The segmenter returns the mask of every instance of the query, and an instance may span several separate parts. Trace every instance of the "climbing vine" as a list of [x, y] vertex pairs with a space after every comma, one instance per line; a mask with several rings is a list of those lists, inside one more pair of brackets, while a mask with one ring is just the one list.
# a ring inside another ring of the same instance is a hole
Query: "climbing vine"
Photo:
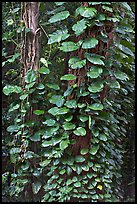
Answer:
[[[41, 21], [38, 25], [38, 10], [43, 9], [40, 4], [35, 7], [37, 12], [31, 13], [32, 21], [36, 20], [36, 27], [29, 22], [29, 6], [35, 6], [25, 2], [21, 9], [21, 25], [17, 30], [20, 34], [21, 45], [18, 45], [21, 52], [20, 75], [21, 79], [20, 83], [10, 84], [6, 81], [4, 85], [3, 92], [7, 97], [15, 96], [16, 100], [11, 103], [8, 113], [10, 118], [14, 115], [15, 117], [6, 129], [7, 134], [12, 138], [7, 145], [10, 147], [9, 153], [9, 162], [14, 168], [3, 173], [3, 185], [9, 178], [9, 191], [4, 193], [18, 200], [22, 197], [27, 201], [42, 202], [65, 202], [69, 201], [74, 202], [114, 202], [123, 200], [123, 192], [121, 186], [122, 176], [122, 167], [126, 151], [125, 146], [128, 136], [127, 132], [129, 124], [133, 117], [134, 69], [134, 19], [134, 14], [130, 5], [126, 2], [75, 2], [72, 7], [66, 2], [53, 2], [54, 9], [47, 12], [47, 20], [45, 28]], [[63, 71], [57, 76], [52, 73], [58, 65], [54, 66], [53, 57], [51, 53], [52, 49], [62, 54], [58, 61]], [[47, 39], [46, 45], [49, 49], [46, 54], [39, 53], [39, 44], [42, 33]], [[20, 53], [13, 54], [14, 60], [20, 57]], [[10, 61], [6, 60], [3, 64], [4, 67]], [[8, 20], [8, 24], [12, 26], [12, 22]], [[13, 11], [18, 12], [20, 8]]]

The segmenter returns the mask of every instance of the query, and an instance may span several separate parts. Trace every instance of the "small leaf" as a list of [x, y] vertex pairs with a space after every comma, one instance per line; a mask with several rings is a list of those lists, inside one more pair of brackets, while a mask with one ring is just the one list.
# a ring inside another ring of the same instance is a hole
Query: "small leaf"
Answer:
[[99, 148], [98, 144], [97, 146], [92, 146], [90, 152], [92, 155], [95, 155], [97, 152]]
[[61, 95], [53, 95], [50, 99], [50, 101], [49, 99], [50, 103], [56, 104], [58, 107], [61, 107], [63, 104], [65, 100]]
[[102, 188], [102, 185], [98, 185], [97, 188], [101, 190], [102, 190], [103, 186]]
[[82, 149], [81, 149], [80, 153], [83, 155], [87, 154], [89, 152], [88, 148], [84, 148]]
[[41, 137], [40, 139], [40, 135], [37, 131], [34, 135], [30, 136], [29, 140], [30, 138], [30, 140], [35, 142], [40, 141]]
[[126, 80], [129, 79], [127, 75], [123, 72], [118, 70], [119, 71], [115, 71], [114, 73], [114, 76], [118, 79], [122, 80]]
[[97, 10], [95, 8], [83, 7], [82, 6], [80, 7], [76, 10], [77, 13], [84, 17], [89, 18], [93, 18], [97, 12]]
[[22, 92], [22, 88], [18, 86], [14, 85], [16, 86], [8, 85], [6, 85], [3, 89], [3, 93], [8, 96], [9, 94], [10, 96], [10, 94], [15, 92], [16, 93], [21, 93]]
[[73, 69], [79, 69], [85, 66], [86, 64], [86, 59], [81, 60], [81, 59], [77, 57], [74, 57], [70, 58], [68, 62], [69, 66]]
[[63, 126], [64, 130], [71, 130], [75, 129], [76, 125], [75, 127], [75, 124], [69, 122], [65, 122]]
[[99, 67], [94, 66], [89, 70], [91, 71], [87, 72], [87, 76], [91, 78], [96, 78], [100, 76], [100, 75], [103, 71], [103, 69]]
[[88, 108], [92, 109], [93, 110], [102, 110], [103, 109], [103, 105], [100, 103], [95, 103], [93, 104], [88, 106]]
[[81, 187], [81, 183], [79, 182], [77, 182], [73, 184], [75, 185], [73, 186], [77, 187]]
[[103, 86], [103, 81], [97, 81], [99, 82], [94, 82], [91, 84], [92, 85], [88, 87], [88, 90], [93, 93], [100, 92], [103, 88], [104, 84]]
[[49, 113], [53, 115], [56, 115], [59, 110], [59, 108], [58, 107], [54, 107], [50, 109], [49, 108], [48, 113]]
[[64, 20], [65, 19], [70, 15], [69, 11], [64, 11], [60, 12], [51, 17], [49, 20], [50, 23], [53, 23]]
[[40, 58], [40, 62], [47, 67], [48, 67], [48, 63], [46, 59], [44, 58]]
[[104, 65], [104, 63], [100, 58], [102, 57], [100, 56], [87, 53], [85, 55], [89, 62], [90, 62], [96, 65], [96, 64], [99, 65]]
[[68, 30], [66, 29], [62, 30], [58, 30], [55, 32], [51, 34], [49, 34], [50, 38], [48, 40], [48, 44], [51, 44], [56, 42], [60, 43], [59, 42], [66, 39], [71, 35], [69, 33], [68, 35]]
[[63, 76], [62, 75], [61, 80], [75, 80], [76, 78], [76, 76], [72, 74], [67, 74]]
[[107, 136], [104, 134], [100, 134], [99, 136], [100, 140], [105, 141], [107, 141]]
[[57, 84], [51, 83], [53, 84], [50, 83], [48, 83], [45, 85], [52, 89], [57, 90], [61, 89], [60, 88]]
[[63, 104], [69, 108], [76, 108], [77, 106], [76, 100], [69, 100], [65, 102], [67, 103]]
[[66, 183], [67, 186], [71, 184], [73, 181], [70, 179], [68, 179]]
[[28, 96], [28, 94], [24, 94], [20, 96], [20, 100], [25, 100]]
[[79, 45], [71, 41], [67, 41], [69, 42], [63, 42], [61, 47], [59, 47], [60, 49], [61, 50], [65, 52], [70, 52], [78, 49], [79, 47]]
[[77, 129], [73, 131], [74, 134], [78, 136], [85, 136], [86, 134], [86, 130], [82, 127], [78, 127]]
[[41, 182], [37, 181], [38, 182], [32, 183], [32, 189], [34, 194], [37, 194], [41, 188], [42, 185]]
[[93, 48], [98, 44], [98, 40], [95, 38], [89, 38], [85, 39], [82, 45], [83, 50], [84, 49], [88, 49]]
[[25, 82], [27, 83], [31, 83], [35, 81], [36, 81], [37, 77], [36, 72], [33, 70], [28, 70], [25, 76]]
[[47, 125], [48, 126], [54, 126], [56, 122], [56, 121], [52, 119], [49, 119], [43, 122], [42, 123]]
[[69, 143], [69, 140], [62, 140], [60, 144], [60, 149], [63, 150], [67, 148]]
[[81, 19], [83, 20], [77, 21], [77, 23], [72, 26], [72, 30], [75, 31], [75, 35], [77, 36], [84, 32], [84, 31], [87, 27], [87, 21], [85, 19]]
[[41, 89], [40, 90], [45, 88], [44, 84], [40, 83], [39, 83], [37, 87], [37, 89]]
[[44, 110], [34, 110], [33, 113], [37, 115], [41, 115], [44, 114]]
[[79, 155], [75, 157], [75, 161], [77, 162], [81, 162], [85, 161], [85, 158], [83, 156]]
[[38, 72], [41, 74], [49, 74], [50, 72], [51, 71], [47, 68], [43, 67], [43, 68], [38, 69]]
[[79, 119], [83, 122], [87, 121], [88, 120], [88, 116], [79, 116]]
[[8, 126], [7, 131], [13, 133], [14, 132], [18, 132], [19, 128], [19, 126], [17, 125], [10, 125], [12, 126]]

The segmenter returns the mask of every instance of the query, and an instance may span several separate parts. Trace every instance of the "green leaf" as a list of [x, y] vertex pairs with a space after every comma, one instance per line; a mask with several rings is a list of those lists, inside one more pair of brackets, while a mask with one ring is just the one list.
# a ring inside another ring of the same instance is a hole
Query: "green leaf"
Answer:
[[14, 132], [18, 132], [19, 128], [19, 126], [17, 125], [10, 125], [12, 126], [8, 126], [7, 131], [13, 133]]
[[47, 68], [45, 67], [41, 67], [43, 68], [38, 69], [38, 72], [41, 74], [49, 74], [50, 72], [51, 71]]
[[70, 15], [69, 11], [64, 11], [60, 12], [52, 16], [48, 21], [51, 23], [53, 23], [64, 20], [65, 19]]
[[16, 93], [21, 93], [22, 92], [22, 88], [18, 86], [14, 85], [16, 86], [9, 85], [6, 85], [3, 89], [3, 93], [6, 95], [10, 95], [10, 94], [15, 92]]
[[90, 152], [92, 155], [95, 155], [97, 152], [99, 148], [98, 144], [97, 146], [92, 146]]
[[56, 30], [58, 31], [51, 33], [53, 34], [49, 34], [50, 38], [48, 40], [48, 44], [51, 44], [56, 42], [60, 43], [59, 42], [66, 39], [71, 35], [69, 33], [68, 35], [68, 30], [66, 29], [62, 30]]
[[89, 70], [91, 71], [87, 72], [87, 76], [91, 78], [98, 78], [103, 71], [103, 69], [99, 67], [94, 66]]
[[107, 136], [104, 134], [100, 134], [99, 136], [100, 140], [105, 141], [107, 141]]
[[58, 173], [62, 175], [67, 171], [64, 169], [63, 169]]
[[59, 145], [61, 150], [63, 150], [67, 148], [69, 143], [69, 140], [63, 140], [59, 143], [61, 144]]
[[112, 8], [107, 6], [102, 6], [103, 9], [109, 12], [113, 12]]
[[41, 115], [44, 114], [44, 110], [34, 110], [33, 113], [37, 115]]
[[41, 123], [48, 125], [46, 126], [54, 126], [56, 122], [56, 121], [52, 119], [48, 119], [45, 121]]
[[37, 181], [34, 183], [32, 183], [32, 189], [34, 194], [37, 194], [41, 188], [42, 185], [41, 182]]
[[53, 144], [52, 140], [48, 140], [50, 141], [44, 141], [41, 145], [42, 147], [46, 147], [53, 146]]
[[85, 39], [82, 45], [83, 50], [84, 49], [88, 49], [93, 48], [98, 44], [98, 40], [95, 38], [89, 38]]
[[56, 5], [59, 6], [63, 5], [63, 4], [67, 2], [55, 2]]
[[74, 134], [78, 136], [85, 136], [86, 134], [86, 130], [82, 127], [78, 127], [77, 129], [73, 131]]
[[66, 184], [67, 186], [71, 184], [73, 181], [70, 179], [69, 178], [66, 182]]
[[87, 121], [88, 120], [88, 116], [79, 116], [79, 119], [83, 122]]
[[64, 130], [71, 130], [75, 129], [76, 125], [75, 127], [75, 124], [69, 122], [65, 122], [63, 126]]
[[44, 58], [40, 58], [40, 62], [47, 67], [48, 67], [48, 63], [46, 59]]
[[50, 99], [50, 101], [49, 99], [50, 103], [56, 104], [58, 107], [61, 107], [63, 104], [65, 100], [61, 95], [53, 95]]
[[64, 107], [61, 108], [57, 110], [59, 111], [55, 114], [60, 115], [65, 114], [69, 112], [69, 109]]
[[89, 166], [85, 164], [84, 165], [83, 163], [82, 168], [84, 171], [89, 171]]
[[114, 76], [118, 79], [122, 80], [126, 80], [129, 79], [127, 75], [123, 72], [119, 70], [118, 70], [114, 72]]
[[67, 103], [63, 104], [69, 108], [76, 108], [77, 107], [77, 103], [76, 100], [69, 100], [65, 102]]
[[80, 150], [80, 153], [83, 155], [87, 154], [89, 152], [88, 148], [84, 148]]
[[86, 59], [83, 60], [79, 60], [81, 59], [77, 57], [73, 57], [71, 58], [70, 58], [68, 62], [69, 66], [73, 69], [79, 69], [85, 66], [86, 64]]
[[11, 155], [14, 154], [20, 153], [21, 149], [18, 147], [14, 147], [10, 149], [10, 153]]
[[48, 113], [49, 113], [55, 116], [59, 110], [59, 108], [58, 107], [54, 107], [50, 109], [49, 108]]
[[93, 173], [92, 172], [88, 172], [87, 175], [87, 176], [90, 180], [93, 176]]
[[34, 135], [30, 136], [29, 140], [30, 138], [30, 140], [35, 142], [40, 141], [41, 137], [40, 139], [40, 133], [38, 132], [37, 131]]
[[110, 88], [120, 89], [120, 85], [118, 81], [114, 80], [116, 81], [112, 80], [111, 80], [110, 84]]
[[72, 30], [75, 31], [75, 35], [77, 36], [81, 34], [82, 32], [83, 34], [83, 32], [87, 27], [87, 21], [85, 19], [81, 19], [83, 20], [77, 21], [77, 23], [72, 26]]
[[72, 74], [67, 74], [63, 76], [62, 75], [61, 80], [75, 80], [76, 78], [76, 76]]
[[103, 109], [103, 105], [100, 103], [95, 103], [93, 104], [88, 106], [88, 108], [92, 109], [93, 110], [102, 110]]
[[76, 166], [76, 171], [78, 175], [81, 174], [82, 170], [81, 166], [77, 165], [79, 166]]
[[87, 53], [85, 55], [89, 62], [90, 62], [96, 65], [104, 65], [104, 63], [100, 58], [102, 57], [100, 56]]
[[81, 162], [85, 161], [85, 158], [83, 156], [79, 155], [75, 157], [75, 161], [77, 162]]
[[28, 70], [25, 76], [25, 82], [27, 83], [31, 83], [35, 81], [36, 81], [37, 77], [37, 75], [35, 71], [33, 70]]
[[25, 100], [28, 96], [28, 94], [24, 94], [19, 97], [20, 99], [21, 100]]
[[41, 165], [39, 166], [46, 167], [51, 161], [52, 160], [47, 160], [49, 159], [45, 160], [39, 163]]
[[45, 85], [52, 89], [57, 90], [61, 89], [60, 88], [57, 84], [51, 83], [53, 84], [50, 83], [48, 83]]
[[89, 18], [93, 18], [97, 12], [98, 11], [94, 8], [84, 7], [79, 7], [76, 11], [77, 13], [84, 17]]
[[59, 47], [60, 49], [61, 50], [65, 52], [70, 52], [78, 49], [79, 47], [79, 45], [71, 41], [67, 41], [69, 42], [63, 42], [61, 47]]
[[37, 89], [41, 89], [40, 90], [45, 88], [44, 84], [40, 83], [39, 83], [37, 87]]
[[73, 186], [77, 187], [81, 187], [81, 183], [79, 182], [77, 182], [73, 184], [75, 185]]
[[97, 81], [99, 82], [94, 82], [91, 84], [92, 85], [88, 87], [88, 90], [93, 93], [100, 92], [103, 88], [103, 82], [101, 81]]

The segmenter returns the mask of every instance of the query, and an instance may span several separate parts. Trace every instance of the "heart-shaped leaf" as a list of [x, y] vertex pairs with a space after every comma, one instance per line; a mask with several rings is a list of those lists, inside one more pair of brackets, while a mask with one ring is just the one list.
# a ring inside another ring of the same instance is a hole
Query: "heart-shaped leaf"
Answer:
[[98, 144], [97, 146], [92, 146], [90, 152], [92, 155], [95, 155], [97, 152], [99, 148]]
[[103, 109], [103, 105], [100, 103], [95, 103], [93, 104], [88, 106], [88, 108], [92, 109], [93, 110], [102, 110]]
[[78, 127], [77, 129], [73, 131], [74, 134], [78, 136], [85, 136], [86, 134], [86, 130], [82, 127]]
[[100, 140], [105, 141], [107, 141], [107, 136], [104, 134], [100, 134], [99, 136]]
[[90, 62], [96, 65], [104, 65], [104, 63], [100, 58], [102, 57], [98, 55], [94, 55], [92, 54], [86, 53], [85, 55], [89, 62]]
[[44, 74], [49, 74], [50, 72], [50, 70], [48, 68], [44, 67], [39, 69], [38, 68], [39, 73]]
[[104, 86], [102, 81], [97, 81], [99, 82], [94, 82], [91, 84], [92, 85], [88, 87], [88, 90], [93, 93], [99, 92], [103, 89], [103, 85]]
[[75, 35], [77, 36], [81, 34], [82, 32], [83, 34], [83, 32], [87, 27], [87, 21], [85, 19], [81, 19], [83, 20], [77, 21], [77, 23], [72, 26], [72, 30], [75, 31]]
[[42, 185], [41, 182], [37, 181], [38, 182], [32, 183], [32, 189], [34, 194], [37, 194], [41, 188]]
[[75, 129], [76, 125], [75, 127], [75, 124], [69, 122], [65, 122], [63, 126], [64, 130], [71, 130]]
[[86, 64], [86, 59], [82, 60], [80, 58], [76, 57], [72, 57], [72, 59], [71, 57], [68, 63], [69, 65], [72, 69], [79, 69], [85, 66]]
[[88, 49], [93, 48], [98, 44], [98, 40], [95, 38], [89, 38], [85, 39], [82, 45], [83, 50], [84, 49]]
[[59, 42], [66, 39], [71, 35], [69, 33], [68, 35], [68, 30], [66, 29], [62, 30], [58, 30], [55, 32], [51, 34], [49, 34], [50, 38], [48, 40], [48, 44], [51, 44], [56, 42], [60, 43]]
[[77, 106], [76, 100], [69, 100], [65, 102], [67, 103], [63, 104], [69, 108], [76, 108]]
[[51, 17], [49, 20], [50, 23], [53, 23], [64, 20], [65, 19], [70, 15], [69, 11], [64, 11], [60, 12]]
[[69, 143], [69, 140], [62, 140], [60, 143], [60, 149], [63, 150], [67, 148]]
[[91, 70], [87, 72], [87, 76], [91, 78], [96, 78], [100, 76], [100, 75], [103, 71], [103, 69], [99, 67], [94, 66], [90, 69]]
[[67, 41], [69, 42], [63, 42], [61, 47], [59, 47], [60, 49], [61, 50], [65, 52], [70, 52], [78, 49], [79, 47], [79, 45], [71, 41]]
[[76, 78], [76, 76], [72, 74], [67, 74], [63, 76], [62, 75], [61, 80], [75, 80]]

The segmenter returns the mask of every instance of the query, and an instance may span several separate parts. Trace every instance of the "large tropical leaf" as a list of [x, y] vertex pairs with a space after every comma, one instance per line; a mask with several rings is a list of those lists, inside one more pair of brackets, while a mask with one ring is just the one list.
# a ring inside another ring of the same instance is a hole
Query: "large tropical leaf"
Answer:
[[65, 52], [70, 52], [78, 49], [79, 47], [79, 45], [71, 41], [67, 41], [69, 42], [63, 42], [61, 47], [59, 47], [60, 49], [61, 50]]
[[52, 16], [49, 20], [50, 23], [53, 23], [64, 20], [65, 19], [70, 15], [69, 11], [64, 11], [60, 12]]
[[88, 49], [93, 48], [98, 44], [98, 40], [95, 38], [89, 38], [85, 39], [82, 45], [83, 50], [84, 49]]
[[69, 33], [68, 35], [68, 30], [66, 29], [62, 30], [56, 30], [58, 31], [51, 33], [53, 34], [49, 34], [50, 38], [48, 40], [48, 44], [51, 44], [56, 42], [60, 43], [59, 42], [66, 39], [71, 35]]

